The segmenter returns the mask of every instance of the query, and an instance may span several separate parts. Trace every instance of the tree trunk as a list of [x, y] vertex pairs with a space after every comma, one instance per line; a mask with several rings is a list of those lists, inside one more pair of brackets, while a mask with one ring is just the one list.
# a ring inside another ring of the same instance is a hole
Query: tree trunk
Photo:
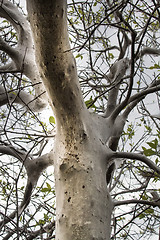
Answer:
[[88, 240], [90, 239], [105, 240], [110, 240], [110, 230], [112, 206], [112, 202], [109, 195], [106, 182], [107, 156], [108, 156], [106, 146], [102, 143], [100, 138], [96, 135], [94, 130], [96, 129], [90, 118], [87, 118], [91, 120], [85, 125], [87, 129], [83, 129], [77, 138], [74, 137], [70, 139], [66, 138], [59, 130], [56, 141], [55, 171], [56, 193], [56, 209], [57, 213], [56, 222], [57, 220], [56, 229], [56, 240], [62, 240]]
[[[36, 56], [42, 78], [50, 99], [56, 119], [57, 132], [56, 137], [54, 151], [54, 160], [56, 196], [56, 240], [110, 240], [110, 226], [112, 207], [112, 202], [107, 189], [106, 178], [106, 172], [109, 165], [109, 155], [110, 151], [105, 144], [110, 135], [111, 128], [109, 122], [107, 128], [107, 121], [101, 117], [94, 114], [90, 114], [86, 108], [84, 103], [78, 81], [76, 66], [75, 61], [71, 52], [68, 39], [66, 11], [66, 0], [48, 0], [44, 2], [43, 0], [27, 0], [27, 6], [35, 43]], [[105, 126], [104, 130], [102, 126]]]

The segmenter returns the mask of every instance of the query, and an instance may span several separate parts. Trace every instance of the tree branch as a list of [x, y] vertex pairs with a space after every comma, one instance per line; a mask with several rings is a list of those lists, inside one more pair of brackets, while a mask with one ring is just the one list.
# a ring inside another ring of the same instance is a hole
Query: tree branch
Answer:
[[36, 43], [36, 53], [37, 61], [39, 65], [39, 70], [43, 78], [43, 81], [50, 97], [51, 102], [57, 122], [57, 126], [61, 126], [61, 130], [70, 128], [69, 133], [74, 126], [76, 126], [75, 131], [75, 135], [78, 131], [84, 127], [83, 122], [82, 115], [86, 109], [81, 90], [79, 84], [79, 82], [75, 60], [71, 51], [69, 42], [67, 20], [67, 0], [61, 0], [49, 1], [45, 3], [45, 9], [43, 1], [36, 0], [34, 1], [27, 1], [27, 6], [30, 22], [33, 30], [34, 40]]
[[[108, 97], [107, 107], [106, 111], [104, 115], [104, 117], [109, 117], [113, 112], [116, 106], [117, 98], [120, 85], [121, 82], [129, 66], [129, 59], [127, 58], [126, 58], [118, 60], [116, 63], [114, 63], [110, 70], [109, 74], [106, 76], [109, 82], [113, 85], [115, 84], [115, 87], [112, 89], [111, 90]], [[114, 118], [113, 122], [115, 120]]]
[[138, 160], [144, 163], [159, 174], [160, 174], [160, 168], [153, 162], [145, 156], [140, 154], [135, 153], [123, 152], [115, 152], [111, 153], [110, 159], [111, 158], [124, 158], [122, 159], [126, 158], [127, 159]]
[[120, 201], [115, 201], [115, 200], [113, 201], [114, 207], [122, 205], [133, 204], [142, 204], [151, 206], [156, 207], [160, 207], [160, 202], [156, 201], [153, 202], [144, 200], [132, 199], [128, 200]]
[[145, 190], [148, 184], [148, 181], [146, 185], [146, 182], [145, 184], [141, 184], [143, 185], [138, 188], [132, 189], [130, 189], [123, 191], [112, 194], [112, 198], [114, 196], [115, 197], [119, 195], [130, 193], [132, 193], [144, 190], [144, 188]]
[[159, 56], [160, 54], [160, 49], [153, 48], [149, 47], [146, 47], [142, 49], [136, 57], [136, 60], [143, 57], [143, 56], [148, 55], [152, 55]]
[[16, 52], [15, 48], [13, 48], [2, 39], [2, 37], [0, 37], [0, 50], [1, 50], [8, 54], [11, 58], [15, 58], [16, 54]]
[[[22, 153], [22, 152], [15, 149], [11, 146], [0, 146], [0, 152], [14, 157], [21, 161], [24, 166], [26, 170], [28, 179], [27, 181], [27, 185], [26, 185], [23, 199], [19, 207], [18, 208], [18, 216], [20, 216], [29, 203], [31, 198], [32, 193], [42, 172], [49, 166], [53, 164], [53, 153], [51, 152], [35, 159], [31, 159], [33, 158], [28, 154], [26, 153]], [[0, 227], [14, 219], [17, 214], [17, 209], [10, 214], [10, 215], [5, 217], [1, 222], [0, 220]]]
[[156, 86], [156, 82], [151, 85], [151, 86], [144, 90], [138, 93], [133, 95], [133, 96], [130, 97], [129, 102], [130, 103], [136, 100], [141, 98], [145, 98], [147, 95], [160, 90], [160, 85], [157, 80], [157, 84]]
[[[128, 90], [127, 95], [123, 102], [119, 105], [117, 107], [113, 112], [111, 116], [111, 119], [115, 120], [116, 118], [123, 109], [123, 108], [127, 106], [129, 100], [131, 95], [133, 85], [134, 73], [135, 56], [135, 52], [134, 54], [135, 48], [135, 42], [136, 34], [133, 30], [131, 33], [132, 37], [131, 50], [131, 59], [130, 61], [131, 71], [129, 85], [129, 86]], [[129, 64], [129, 59], [128, 62]]]
[[144, 97], [140, 98], [138, 98], [138, 99], [129, 104], [128, 105], [125, 110], [123, 114], [122, 114], [124, 119], [128, 119], [127, 118], [130, 113], [134, 108]]
[[121, 4], [117, 5], [119, 4], [115, 4], [114, 6], [110, 6], [110, 10], [109, 8], [107, 12], [109, 11], [111, 12], [107, 13], [105, 17], [95, 26], [94, 27], [94, 28], [90, 33], [87, 39], [83, 44], [78, 51], [78, 52], [82, 50], [85, 46], [88, 41], [89, 41], [91, 37], [98, 28], [100, 26], [101, 26], [104, 21], [111, 15], [116, 11], [122, 8], [123, 4], [122, 2]]
[[12, 71], [19, 72], [23, 73], [24, 74], [31, 80], [34, 85], [35, 93], [35, 102], [34, 106], [35, 106], [33, 110], [35, 111], [39, 109], [39, 111], [45, 108], [48, 103], [48, 98], [46, 94], [44, 94], [44, 87], [36, 64], [35, 57], [35, 52], [30, 26], [25, 17], [21, 14], [16, 6], [7, 0], [0, 0], [0, 16], [6, 18], [14, 27], [18, 35], [18, 45], [14, 48], [13, 48], [6, 43], [1, 37], [0, 42], [0, 49], [7, 53], [11, 58], [12, 62], [8, 65], [0, 68], [1, 71], [8, 72]]

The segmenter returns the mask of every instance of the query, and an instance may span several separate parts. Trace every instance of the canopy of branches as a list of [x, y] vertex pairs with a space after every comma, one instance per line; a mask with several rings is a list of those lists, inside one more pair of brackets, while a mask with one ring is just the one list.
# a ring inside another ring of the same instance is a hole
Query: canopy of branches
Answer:
[[[71, 48], [77, 63], [79, 81], [86, 106], [89, 110], [106, 118], [111, 115], [114, 120], [119, 115], [113, 138], [108, 144], [112, 150], [140, 154], [151, 162], [133, 160], [136, 155], [132, 154], [132, 160], [124, 159], [122, 153], [121, 160], [116, 160], [116, 170], [108, 187], [115, 204], [115, 208], [112, 217], [112, 239], [150, 239], [158, 234], [160, 207], [160, 194], [158, 168], [160, 164], [159, 155], [160, 132], [158, 115], [160, 111], [159, 107], [160, 73], [160, 2], [156, 0], [143, 1], [137, 0], [119, 0], [115, 1], [107, 0], [93, 0], [85, 1], [69, 0], [68, 5], [68, 28]], [[0, 190], [0, 239], [54, 239], [55, 231], [55, 195], [53, 173], [52, 165], [51, 156], [54, 143], [56, 121], [49, 106], [47, 97], [36, 64], [32, 37], [29, 23], [21, 6], [23, 1], [14, 1], [0, 0], [0, 95]]]

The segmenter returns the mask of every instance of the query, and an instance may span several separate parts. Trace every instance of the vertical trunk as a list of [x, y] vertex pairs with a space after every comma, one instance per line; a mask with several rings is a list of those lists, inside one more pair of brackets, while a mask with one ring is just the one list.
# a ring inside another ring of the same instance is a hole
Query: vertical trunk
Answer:
[[56, 193], [56, 210], [57, 214], [56, 221], [56, 240], [109, 240], [110, 238], [110, 230], [112, 206], [112, 202], [107, 189], [106, 178], [106, 171], [108, 162], [107, 159], [108, 151], [105, 145], [100, 140], [93, 131], [95, 127], [86, 127], [83, 135], [79, 136], [78, 140], [73, 137], [69, 144], [66, 144], [66, 137], [60, 133], [57, 137], [56, 148], [55, 171]]
[[71, 52], [69, 50], [66, 15], [66, 0], [34, 0], [27, 0], [28, 10], [30, 20], [33, 31], [37, 58], [39, 69], [50, 98], [56, 118], [57, 131], [54, 152], [55, 159], [54, 160], [56, 189], [56, 209], [57, 213], [56, 236], [56, 240], [110, 240], [110, 222], [112, 207], [112, 203], [107, 189], [106, 178], [106, 171], [108, 164], [107, 158], [109, 151], [104, 143], [109, 135], [109, 126], [107, 132], [106, 121], [105, 124], [105, 129], [102, 130], [103, 120], [98, 117], [94, 121], [85, 107], [79, 85], [78, 80], [75, 62]]
[[27, 0], [27, 7], [30, 21], [34, 38], [35, 45], [36, 57], [42, 79], [47, 91], [57, 119], [59, 119], [61, 125], [66, 125], [72, 119], [79, 118], [79, 116], [85, 107], [84, 104], [83, 99], [80, 88], [78, 82], [77, 71], [74, 57], [70, 49], [67, 27], [67, 0], [48, 0], [44, 2], [43, 0]]

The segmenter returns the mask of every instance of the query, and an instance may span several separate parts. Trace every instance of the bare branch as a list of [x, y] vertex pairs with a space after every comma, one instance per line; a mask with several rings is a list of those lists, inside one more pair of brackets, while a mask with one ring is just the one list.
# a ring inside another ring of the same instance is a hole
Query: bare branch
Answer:
[[[123, 58], [125, 59], [121, 59], [115, 63], [113, 65], [110, 70], [109, 74], [107, 75], [106, 76], [109, 82], [113, 85], [115, 84], [115, 86], [110, 92], [108, 98], [107, 108], [105, 113], [104, 116], [104, 117], [108, 117], [114, 111], [112, 110], [116, 111], [115, 110], [117, 99], [118, 93], [121, 81], [125, 74], [127, 69], [128, 69], [129, 65], [129, 59], [127, 58]], [[115, 121], [115, 118], [114, 119]]]
[[144, 183], [138, 188], [132, 189], [130, 189], [126, 190], [112, 194], [113, 197], [115, 197], [119, 195], [130, 193], [142, 191], [142, 190], [146, 189], [146, 188], [148, 184], [148, 182]]
[[99, 22], [94, 28], [89, 35], [87, 39], [83, 44], [78, 51], [80, 51], [84, 48], [86, 44], [90, 39], [91, 37], [99, 26], [101, 26], [102, 23], [112, 14], [116, 11], [120, 9], [122, 9], [120, 8], [124, 5], [122, 4], [117, 5], [119, 4], [114, 4], [116, 5], [109, 7], [111, 8], [107, 10], [109, 11], [110, 10], [109, 14], [108, 12], [107, 15], [102, 19], [103, 20]]
[[136, 58], [136, 60], [146, 55], [152, 55], [159, 56], [160, 54], [160, 49], [153, 48], [149, 47], [146, 47], [142, 49], [139, 53]]
[[113, 129], [111, 136], [109, 139], [108, 144], [109, 148], [113, 151], [116, 151], [117, 149], [119, 140], [123, 130], [125, 124], [125, 120], [127, 120], [122, 116], [124, 115], [121, 115], [117, 117], [113, 125], [114, 126]]
[[[26, 208], [30, 201], [32, 193], [42, 172], [49, 166], [53, 164], [53, 153], [51, 152], [35, 159], [31, 159], [33, 158], [28, 154], [27, 153], [25, 154], [15, 149], [11, 146], [0, 146], [0, 152], [14, 157], [21, 161], [26, 170], [28, 179], [27, 182], [23, 199], [19, 207], [18, 208], [18, 216], [20, 216], [25, 208]], [[0, 222], [0, 227], [14, 219], [17, 214], [17, 210], [16, 210], [13, 212], [8, 216], [4, 218], [5, 219]]]
[[132, 102], [133, 103], [128, 104], [128, 105], [125, 110], [123, 114], [122, 114], [124, 119], [126, 120], [128, 116], [130, 113], [134, 108], [144, 97], [140, 98], [139, 98]]
[[[13, 90], [6, 92], [5, 88], [1, 86], [0, 87], [0, 106], [2, 106], [8, 103], [11, 104], [15, 103], [18, 104], [22, 105], [28, 109], [34, 111], [38, 112], [41, 111], [41, 108], [39, 108], [40, 101], [39, 98], [36, 102], [35, 96], [31, 95], [32, 94], [25, 92], [27, 91], [19, 90]], [[41, 103], [41, 107], [42, 106], [44, 105], [45, 108], [45, 104], [46, 103]]]
[[151, 86], [144, 90], [138, 93], [137, 93], [130, 97], [129, 102], [130, 103], [134, 101], [139, 99], [142, 100], [139, 98], [145, 98], [147, 95], [160, 90], [160, 85], [158, 80], [156, 83], [155, 81], [152, 85], [151, 83]]
[[134, 204], [140, 204], [147, 205], [155, 207], [160, 207], [160, 203], [155, 201], [154, 202], [150, 201], [142, 200], [134, 199], [130, 199], [132, 200], [117, 201], [114, 200], [114, 207], [117, 206], [123, 205]]
[[42, 82], [41, 83], [41, 79], [36, 63], [35, 56], [35, 52], [30, 26], [28, 22], [25, 17], [21, 14], [16, 6], [10, 2], [6, 0], [1, 0], [0, 3], [0, 16], [5, 18], [13, 25], [17, 32], [18, 36], [18, 45], [14, 48], [13, 48], [6, 43], [1, 37], [0, 42], [0, 49], [7, 53], [11, 58], [12, 62], [8, 65], [0, 68], [1, 71], [8, 72], [12, 71], [19, 72], [23, 73], [24, 74], [31, 80], [34, 85], [35, 93], [35, 106], [33, 110], [35, 111], [39, 108], [39, 111], [45, 107], [48, 103], [48, 98], [46, 94], [44, 94], [44, 86]]
[[2, 39], [2, 37], [0, 37], [0, 50], [1, 50], [7, 53], [12, 59], [15, 58], [16, 54], [16, 50], [13, 48]]
[[109, 158], [120, 158], [127, 159], [138, 160], [144, 163], [159, 174], [160, 174], [160, 168], [153, 162], [148, 158], [145, 156], [140, 154], [127, 152], [113, 152], [112, 154], [111, 152], [111, 157]]
[[[133, 30], [132, 34], [132, 38], [131, 51], [131, 59], [130, 63], [131, 69], [130, 79], [129, 86], [128, 90], [127, 95], [124, 101], [119, 105], [117, 107], [113, 112], [111, 117], [114, 121], [118, 115], [122, 110], [125, 106], [126, 107], [130, 98], [132, 91], [133, 84], [134, 74], [135, 55], [134, 51], [135, 47], [135, 41], [136, 35]], [[129, 61], [128, 62], [129, 64]]]

